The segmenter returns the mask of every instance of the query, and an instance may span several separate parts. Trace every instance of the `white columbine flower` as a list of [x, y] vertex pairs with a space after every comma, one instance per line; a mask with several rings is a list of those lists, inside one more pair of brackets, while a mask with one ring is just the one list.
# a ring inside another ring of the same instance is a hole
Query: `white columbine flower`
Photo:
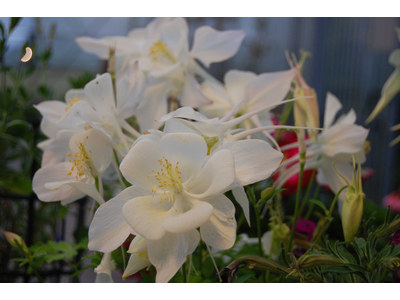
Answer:
[[112, 150], [110, 143], [109, 138], [100, 131], [96, 129], [92, 129], [76, 134], [70, 139], [69, 144], [68, 153], [65, 158], [65, 162], [44, 166], [36, 172], [33, 178], [32, 186], [39, 199], [45, 202], [49, 202], [60, 201], [64, 205], [68, 204], [87, 195], [93, 198], [100, 204], [104, 203], [103, 198], [97, 190], [95, 184], [95, 178], [99, 177], [99, 184], [101, 184], [100, 176], [108, 166], [111, 160]]
[[[202, 91], [207, 98], [213, 101], [212, 105], [207, 105], [200, 108], [200, 111], [209, 118], [217, 117], [221, 118], [228, 114], [236, 105], [240, 105], [236, 109], [236, 114], [243, 115], [269, 105], [277, 103], [285, 98], [289, 91], [292, 82], [296, 73], [296, 69], [278, 72], [266, 73], [257, 75], [253, 72], [233, 70], [227, 72], [224, 78], [224, 85], [214, 81], [206, 80], [202, 85]], [[250, 128], [259, 126], [260, 121], [264, 121], [263, 117], [267, 118], [267, 114], [261, 114], [252, 117], [253, 122], [247, 121], [246, 127]], [[261, 116], [261, 120], [256, 119]]]
[[[147, 74], [149, 81], [149, 85], [142, 99], [136, 109], [136, 115], [142, 132], [155, 128], [159, 125], [155, 121], [168, 112], [168, 98], [172, 99], [173, 107], [179, 102], [182, 106], [200, 107], [211, 102], [204, 96], [197, 78], [215, 80], [196, 62], [196, 58], [207, 67], [212, 63], [220, 62], [229, 59], [237, 52], [245, 34], [245, 30], [233, 30], [220, 32], [208, 26], [202, 26], [195, 31], [193, 45], [189, 51], [188, 31], [187, 21], [183, 18], [156, 18], [146, 28], [133, 30], [127, 38], [119, 37], [111, 38], [109, 37], [96, 41], [89, 38], [78, 39], [78, 43], [86, 50], [93, 53], [104, 59], [107, 52], [107, 47], [114, 47], [116, 59], [117, 83], [125, 77], [126, 69], [137, 61], [139, 69]], [[170, 111], [177, 108], [171, 107]], [[97, 45], [99, 49], [95, 50]]]
[[[364, 147], [369, 131], [361, 126], [354, 124], [356, 120], [356, 115], [353, 109], [347, 114], [342, 116], [335, 122], [334, 121], [336, 114], [342, 107], [340, 101], [332, 94], [328, 92], [326, 100], [324, 119], [324, 125], [325, 131], [319, 134], [315, 143], [307, 141], [308, 146], [306, 154], [306, 159], [305, 170], [310, 169], [318, 169], [317, 180], [320, 185], [328, 185], [335, 194], [346, 184], [345, 180], [338, 175], [333, 166], [333, 162], [340, 173], [350, 182], [353, 175], [353, 168], [351, 162], [351, 154], [359, 154], [361, 162], [365, 162]], [[280, 188], [285, 182], [285, 181], [301, 170], [298, 162], [281, 174], [276, 184]], [[283, 162], [280, 167], [281, 170], [289, 164], [296, 163], [299, 159], [299, 154]], [[294, 143], [282, 147], [282, 150], [298, 147], [298, 143]], [[340, 212], [345, 194], [344, 191], [339, 198], [339, 206]]]
[[[276, 168], [283, 156], [279, 153], [279, 162], [275, 155], [270, 163], [268, 155], [262, 156], [264, 148], [259, 145], [256, 150], [249, 149], [240, 142], [220, 148], [209, 156], [207, 145], [203, 137], [190, 133], [161, 134], [141, 139], [133, 146], [122, 162], [120, 168], [126, 179], [134, 185], [100, 207], [96, 213], [89, 231], [89, 248], [96, 251], [109, 252], [117, 248], [127, 237], [130, 233], [137, 233], [148, 241], [147, 247], [149, 261], [157, 268], [157, 282], [166, 282], [172, 277], [197, 246], [200, 238], [199, 233], [196, 229], [200, 227], [201, 238], [209, 245], [218, 249], [228, 249], [234, 244], [236, 236], [236, 222], [234, 216], [235, 208], [231, 201], [222, 194], [238, 184], [248, 184], [265, 179], [273, 171], [269, 170], [273, 164]], [[253, 169], [255, 157], [250, 157], [258, 150], [257, 166]], [[261, 157], [266, 158], [270, 168], [261, 168], [264, 162]], [[258, 141], [268, 147], [272, 149], [266, 142]]]
[[[130, 116], [129, 113], [131, 105], [126, 103], [126, 99], [119, 101], [117, 96], [117, 103], [115, 100], [111, 76], [108, 72], [91, 81], [86, 85], [80, 96], [77, 96], [74, 103], [64, 116], [57, 124], [62, 127], [70, 127], [86, 123], [99, 130], [116, 142], [121, 142], [128, 152], [130, 146], [125, 135], [121, 129], [124, 129], [136, 138], [140, 135], [136, 130], [125, 121], [125, 118]], [[128, 83], [121, 85], [120, 89], [124, 95], [132, 93]], [[116, 137], [120, 140], [115, 140]], [[114, 143], [114, 148], [117, 148]]]

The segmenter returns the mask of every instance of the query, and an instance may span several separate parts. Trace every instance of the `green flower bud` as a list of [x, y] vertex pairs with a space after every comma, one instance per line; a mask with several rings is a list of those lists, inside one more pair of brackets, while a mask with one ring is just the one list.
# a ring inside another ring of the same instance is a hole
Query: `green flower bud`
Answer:
[[269, 187], [267, 188], [261, 192], [261, 198], [263, 201], [267, 201], [272, 198], [275, 192], [275, 187]]
[[23, 239], [18, 235], [14, 233], [6, 231], [2, 231], [5, 236], [8, 242], [14, 247], [21, 250], [22, 249], [26, 254], [28, 251], [27, 247]]
[[353, 156], [353, 168], [354, 170], [353, 175], [352, 184], [348, 184], [349, 188], [348, 192], [346, 194], [342, 210], [342, 224], [344, 233], [345, 241], [349, 242], [353, 241], [361, 223], [363, 212], [365, 199], [365, 195], [362, 190], [361, 167], [361, 162], [358, 163], [358, 170], [356, 170], [356, 166], [355, 161]]

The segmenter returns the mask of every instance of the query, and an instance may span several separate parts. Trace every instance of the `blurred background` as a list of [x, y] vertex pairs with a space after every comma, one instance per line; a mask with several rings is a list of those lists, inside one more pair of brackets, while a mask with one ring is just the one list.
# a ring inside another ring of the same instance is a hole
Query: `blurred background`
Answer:
[[[189, 24], [191, 41], [195, 28], [206, 24], [218, 30], [245, 29], [247, 33], [241, 48], [235, 56], [227, 61], [211, 66], [209, 72], [222, 82], [225, 73], [230, 69], [249, 70], [257, 73], [270, 72], [289, 69], [284, 51], [294, 52], [299, 58], [299, 50], [303, 49], [313, 54], [306, 62], [303, 73], [308, 84], [316, 90], [321, 113], [324, 109], [326, 92], [330, 91], [338, 97], [343, 105], [342, 113], [354, 108], [357, 114], [357, 123], [362, 125], [377, 103], [383, 85], [395, 68], [386, 62], [391, 51], [400, 47], [394, 28], [400, 25], [400, 18], [186, 18]], [[31, 243], [50, 220], [39, 218], [53, 211], [57, 214], [66, 214], [58, 203], [44, 206], [34, 196], [29, 186], [31, 177], [40, 165], [41, 152], [34, 146], [44, 138], [39, 129], [40, 116], [31, 106], [45, 100], [63, 100], [66, 91], [72, 87], [79, 87], [95, 75], [106, 71], [106, 63], [95, 56], [82, 51], [75, 42], [75, 37], [86, 36], [98, 38], [106, 36], [125, 35], [133, 28], [146, 26], [153, 18], [40, 18], [22, 18], [7, 40], [1, 60], [2, 71], [5, 67], [21, 70], [21, 50], [26, 45], [38, 45], [33, 54], [39, 55], [39, 59], [33, 60], [31, 69], [25, 66], [27, 72], [31, 72], [25, 79], [24, 90], [15, 92], [25, 94], [24, 109], [15, 108], [15, 114], [23, 116], [28, 124], [26, 128], [11, 128], [8, 133], [5, 129], [0, 132], [0, 169], [0, 229], [12, 231], [22, 226], [28, 230], [21, 234]], [[388, 129], [400, 122], [400, 105], [398, 95], [391, 103], [371, 124], [369, 138], [371, 149], [364, 167], [374, 169], [374, 175], [365, 183], [364, 190], [368, 198], [380, 206], [383, 197], [400, 187], [400, 143], [392, 148], [387, 145], [399, 134]], [[75, 229], [85, 225], [85, 200], [70, 205], [70, 212], [63, 222], [52, 227], [52, 232], [44, 232], [57, 240], [73, 240], [73, 234], [87, 234], [83, 229], [81, 233]], [[3, 238], [0, 245], [1, 264], [0, 279], [4, 282], [9, 273], [3, 272], [10, 264], [6, 255], [8, 247]], [[18, 135], [24, 159], [9, 159], [17, 150], [10, 139]], [[7, 33], [12, 18], [0, 17], [0, 21]], [[0, 104], [0, 113], [4, 119], [5, 106]], [[69, 224], [74, 224], [75, 230], [67, 230]], [[10, 72], [7, 79], [9, 83], [13, 76]], [[3, 71], [0, 83], [5, 80]], [[19, 276], [18, 272], [12, 276]], [[22, 197], [14, 195], [27, 195]]]

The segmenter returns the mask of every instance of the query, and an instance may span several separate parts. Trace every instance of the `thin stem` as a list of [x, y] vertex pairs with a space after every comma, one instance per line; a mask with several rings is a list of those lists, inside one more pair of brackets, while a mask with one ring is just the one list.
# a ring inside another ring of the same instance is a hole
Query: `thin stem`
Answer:
[[[292, 110], [293, 106], [293, 102], [290, 102], [285, 104], [282, 115], [280, 122], [281, 125], [285, 125], [286, 124]], [[275, 137], [275, 138], [278, 142], [281, 135], [283, 130], [281, 129], [279, 129]]]
[[263, 256], [263, 252], [261, 238], [261, 230], [260, 217], [256, 202], [253, 188], [247, 187], [248, 197], [249, 195], [249, 200], [253, 206], [255, 213], [257, 226], [258, 240], [259, 250], [261, 258]]
[[[306, 214], [305, 219], [309, 219], [310, 216], [312, 212], [314, 205], [314, 203], [310, 203], [312, 204], [310, 205]], [[317, 199], [317, 197], [318, 197], [321, 186], [319, 185], [317, 185], [316, 189], [312, 198], [313, 199]]]
[[326, 228], [329, 223], [328, 220], [331, 216], [334, 208], [339, 197], [339, 196], [344, 189], [348, 188], [347, 184], [346, 186], [342, 187], [339, 191], [335, 196], [334, 200], [333, 200], [330, 208], [326, 217], [323, 221], [323, 225], [322, 223], [323, 228], [319, 233], [318, 237], [315, 239], [314, 244], [317, 244], [319, 240]]
[[305, 160], [305, 153], [300, 154], [300, 168], [299, 179], [297, 189], [296, 200], [295, 209], [294, 220], [293, 220], [291, 232], [288, 247], [288, 252], [291, 252], [292, 244], [295, 232], [298, 217], [299, 213], [300, 195], [304, 170]]
[[186, 266], [186, 261], [185, 261], [182, 266], [183, 279], [183, 283], [187, 283], [186, 269], [185, 264]]
[[314, 169], [311, 176], [310, 180], [307, 187], [306, 192], [304, 196], [302, 201], [300, 210], [299, 215], [301, 216], [304, 209], [305, 205], [308, 200], [311, 189], [313, 185], [314, 179], [316, 174], [316, 170]]

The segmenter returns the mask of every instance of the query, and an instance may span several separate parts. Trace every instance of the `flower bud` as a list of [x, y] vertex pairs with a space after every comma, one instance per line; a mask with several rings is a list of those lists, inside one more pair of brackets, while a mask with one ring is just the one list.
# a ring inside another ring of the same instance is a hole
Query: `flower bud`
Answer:
[[18, 249], [20, 249], [22, 246], [22, 249], [26, 254], [28, 251], [27, 247], [23, 239], [18, 235], [14, 233], [7, 231], [3, 231], [3, 233], [5, 236], [8, 242], [14, 247]]
[[261, 198], [263, 201], [267, 201], [272, 198], [275, 192], [275, 187], [269, 187], [267, 188], [261, 192]]
[[365, 196], [362, 189], [361, 162], [360, 161], [357, 172], [355, 162], [353, 156], [353, 170], [354, 168], [352, 184], [349, 184], [349, 189], [346, 194], [342, 210], [342, 224], [344, 233], [345, 241], [349, 242], [353, 241], [361, 223], [364, 208]]

